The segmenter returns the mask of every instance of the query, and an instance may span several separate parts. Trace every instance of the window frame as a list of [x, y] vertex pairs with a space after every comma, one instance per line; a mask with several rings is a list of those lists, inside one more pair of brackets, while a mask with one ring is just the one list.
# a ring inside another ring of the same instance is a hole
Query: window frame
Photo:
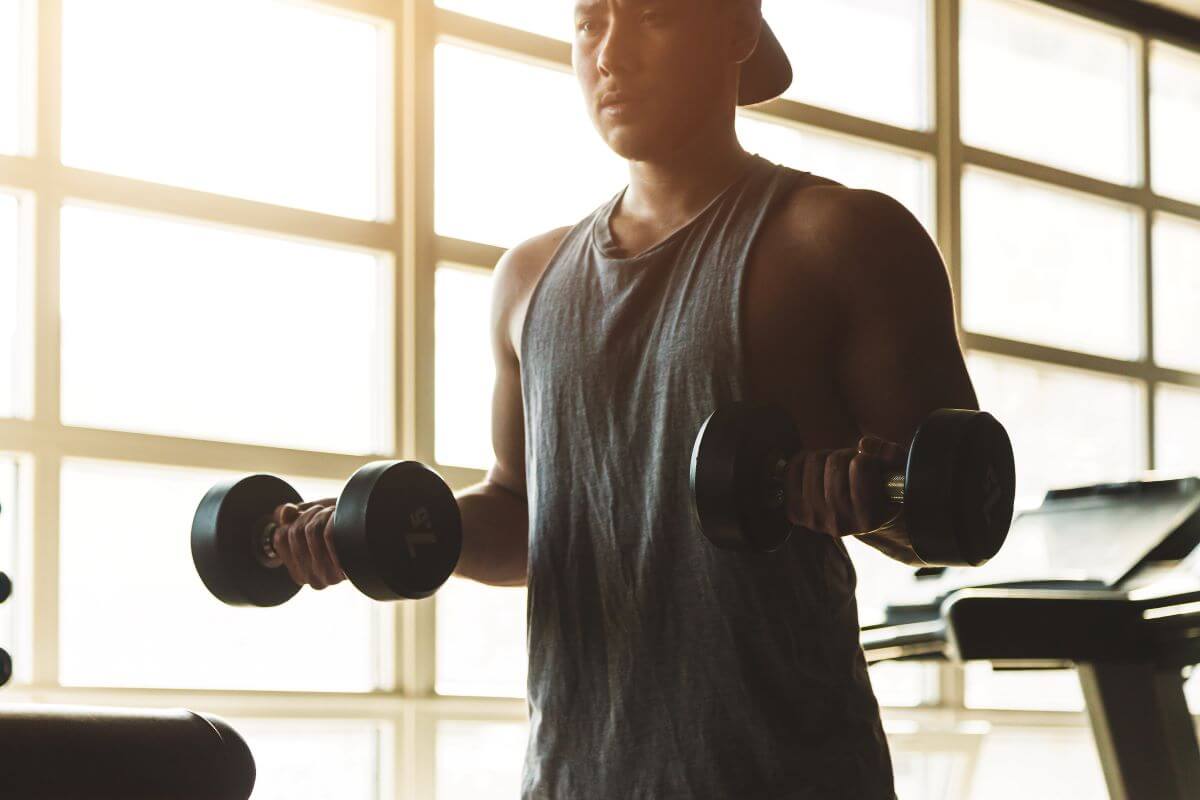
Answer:
[[[434, 460], [434, 284], [439, 263], [492, 270], [503, 249], [440, 236], [434, 232], [434, 46], [441, 41], [472, 46], [558, 70], [571, 71], [570, 44], [437, 8], [432, 0], [298, 0], [330, 11], [364, 16], [384, 28], [386, 76], [380, 125], [386, 130], [382, 182], [388, 196], [377, 221], [361, 221], [64, 167], [59, 159], [62, 0], [26, 0], [37, 89], [25, 105], [36, 148], [26, 155], [0, 156], [0, 188], [23, 197], [24, 278], [29, 280], [33, 314], [25, 328], [32, 404], [26, 417], [0, 420], [1, 454], [17, 457], [22, 502], [17, 523], [21, 576], [31, 591], [22, 597], [17, 680], [4, 690], [8, 699], [67, 703], [191, 707], [237, 718], [377, 721], [380, 732], [380, 796], [410, 799], [434, 797], [434, 732], [437, 719], [525, 720], [525, 700], [442, 696], [435, 694], [435, 599], [386, 606], [380, 633], [385, 665], [381, 686], [371, 694], [67, 688], [59, 686], [59, 471], [63, 459], [77, 457], [177, 466], [286, 473], [338, 480], [376, 458], [414, 458], [435, 466], [455, 489], [482, 480], [484, 471], [436, 464]], [[394, 411], [391, 440], [383, 452], [365, 457], [62, 426], [59, 415], [59, 211], [66, 200], [79, 200], [390, 254], [393, 274]], [[1200, 222], [1200, 206], [1157, 195], [1150, 185], [1150, 40], [1158, 38], [1200, 52], [1200, 25], [1180, 24], [1180, 37], [1158, 28], [1121, 26], [1138, 36], [1139, 183], [1119, 185], [963, 145], [959, 130], [959, 0], [927, 0], [932, 31], [928, 38], [933, 128], [914, 131], [780, 98], [745, 112], [758, 118], [866, 140], [934, 159], [936, 241], [947, 263], [956, 298], [961, 290], [961, 178], [965, 166], [973, 165], [1136, 206], [1143, 216], [1142, 272], [1146, 353], [1136, 362], [1108, 358], [963, 331], [961, 303], [955, 306], [963, 349], [1134, 378], [1146, 385], [1148, 402], [1144, 430], [1147, 464], [1155, 464], [1155, 387], [1160, 383], [1200, 388], [1200, 374], [1166, 369], [1153, 362], [1153, 215], [1161, 211]], [[965, 709], [963, 669], [947, 663], [930, 672], [927, 703], [919, 708], [883, 708], [884, 719], [936, 724], [1087, 725], [1084, 713]], [[1112, 4], [1037, 0], [1112, 23]]]

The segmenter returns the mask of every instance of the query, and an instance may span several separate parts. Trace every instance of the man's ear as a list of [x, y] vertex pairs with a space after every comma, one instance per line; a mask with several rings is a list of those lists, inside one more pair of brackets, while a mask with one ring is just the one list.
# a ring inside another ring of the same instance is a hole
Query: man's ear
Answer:
[[756, 49], [762, 28], [761, 0], [726, 0], [734, 6], [730, 9], [733, 35], [731, 56], [736, 63], [743, 64], [749, 59]]

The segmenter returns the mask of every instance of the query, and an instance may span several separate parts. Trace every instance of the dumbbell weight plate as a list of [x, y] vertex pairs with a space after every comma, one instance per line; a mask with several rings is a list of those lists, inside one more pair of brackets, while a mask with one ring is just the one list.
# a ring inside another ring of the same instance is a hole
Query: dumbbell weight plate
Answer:
[[918, 428], [909, 451], [906, 473], [904, 515], [915, 552], [926, 564], [979, 566], [994, 556], [1005, 542], [1013, 518], [1015, 487], [1015, 466], [1011, 442], [1003, 426], [990, 413], [956, 409], [941, 409], [930, 415]]
[[218, 483], [206, 493], [195, 513], [191, 533], [191, 547], [194, 564], [204, 584], [217, 598], [230, 605], [267, 607], [279, 605], [293, 597], [300, 589], [284, 568], [270, 568], [263, 564], [255, 550], [259, 543], [254, 533], [261, 528], [278, 506], [285, 503], [301, 503], [301, 496], [288, 484], [275, 476], [260, 474]]
[[800, 448], [800, 438], [794, 423], [786, 411], [776, 406], [737, 402], [720, 407], [702, 425], [694, 444], [690, 470], [690, 482], [694, 510], [702, 532], [715, 546], [734, 550], [771, 551], [776, 549], [790, 536], [791, 526], [786, 515], [784, 484], [774, 469], [780, 461]]
[[334, 549], [349, 580], [363, 593], [377, 600], [420, 599], [431, 595], [450, 577], [460, 555], [462, 542], [461, 519], [457, 502], [449, 488], [437, 473], [420, 463], [411, 461], [381, 461], [368, 464], [356, 471], [340, 494], [334, 514], [333, 529]]

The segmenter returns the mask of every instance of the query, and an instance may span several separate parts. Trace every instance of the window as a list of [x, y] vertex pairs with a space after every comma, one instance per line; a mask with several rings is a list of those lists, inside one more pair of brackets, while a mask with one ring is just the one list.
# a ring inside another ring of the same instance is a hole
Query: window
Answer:
[[[61, 478], [61, 680], [65, 685], [297, 691], [370, 691], [378, 686], [377, 604], [371, 603], [347, 582], [318, 593], [307, 587], [282, 607], [258, 610], [224, 606], [206, 591], [195, 570], [188, 545], [192, 517], [201, 498], [213, 484], [234, 474], [73, 459], [64, 462]], [[336, 496], [342, 485], [333, 482], [288, 480], [306, 498]]]
[[[1018, 507], [1038, 506], [1047, 489], [1107, 481], [1129, 480], [1146, 467], [1143, 458], [1144, 391], [1137, 381], [977, 352], [968, 353], [968, 367], [982, 408], [991, 412], [1007, 429], [1012, 440], [1016, 462]], [[1104, 436], [1094, 435], [1102, 429]]]
[[437, 47], [436, 228], [440, 235], [505, 247], [560, 226], [573, 224], [616, 194], [627, 182], [625, 163], [610, 151], [591, 126], [577, 85], [570, 74], [443, 43]]
[[929, 34], [928, 3], [919, 0], [763, 0], [763, 14], [793, 63], [794, 79], [784, 97], [907, 128], [920, 129], [930, 127], [930, 69], [927, 56]]
[[966, 330], [1129, 360], [1138, 358], [1142, 352], [1139, 237], [1139, 217], [1132, 208], [977, 169], [970, 169], [964, 174], [962, 204], [963, 272], [962, 303]]
[[28, 74], [26, 63], [29, 54], [25, 45], [28, 41], [25, 19], [29, 12], [26, 0], [0, 0], [0, 154], [16, 154], [24, 151], [24, 131], [29, 121], [24, 117], [28, 106], [23, 101], [28, 91]]
[[23, 360], [19, 351], [24, 345], [24, 336], [21, 328], [25, 303], [21, 302], [22, 279], [21, 216], [21, 204], [16, 196], [0, 192], [0, 418], [18, 415], [21, 402], [18, 394], [25, 381]]
[[[527, 724], [511, 722], [491, 722], [460, 720], [442, 720], [436, 724], [437, 757], [436, 762], [436, 800], [497, 800], [519, 796], [521, 787], [521, 769], [528, 733]], [[471, 770], [463, 769], [464, 760], [470, 760]]]
[[573, 3], [560, 0], [510, 0], [500, 4], [492, 0], [437, 0], [437, 5], [445, 9], [567, 42], [573, 40]]
[[966, 664], [966, 694], [965, 703], [968, 708], [985, 709], [1034, 709], [1056, 711], [1084, 711], [1084, 698], [1075, 669], [1018, 671], [993, 669], [990, 664], [983, 662]]
[[1091, 730], [1081, 726], [1076, 728], [1023, 726], [994, 726], [982, 742], [971, 785], [970, 800], [1007, 800], [1012, 797], [1051, 798], [1058, 800], [1088, 800], [1109, 796]]
[[380, 729], [372, 723], [293, 720], [288, 721], [229, 719], [231, 723], [247, 742], [255, 758], [256, 778], [253, 797], [257, 800], [292, 800], [299, 797], [334, 798], [341, 800], [385, 800], [380, 790], [381, 758]]
[[488, 271], [442, 266], [436, 272], [436, 411], [435, 451], [437, 463], [483, 469], [490, 467], [494, 459], [491, 435], [491, 402], [495, 374], [490, 321], [492, 281]]
[[1195, 143], [1200, 140], [1200, 54], [1154, 41], [1151, 52], [1151, 139], [1152, 187], [1157, 193], [1200, 204], [1200, 160], [1197, 156]]
[[1155, 219], [1153, 231], [1154, 271], [1154, 315], [1155, 361], [1162, 366], [1200, 373], [1200, 319], [1195, 312], [1200, 306], [1200, 264], [1196, 255], [1200, 250], [1200, 222], [1160, 214]]
[[1156, 434], [1156, 466], [1165, 472], [1200, 476], [1200, 388], [1176, 386], [1161, 383], [1156, 390], [1157, 413]]
[[62, 414], [65, 424], [353, 453], [376, 453], [387, 434], [383, 420], [390, 350], [387, 346], [389, 284], [381, 257], [371, 253], [292, 241], [134, 214], [70, 205], [62, 213]]
[[524, 588], [492, 587], [454, 577], [437, 594], [437, 656], [436, 691], [443, 695], [525, 698], [527, 674], [526, 631], [526, 592]]
[[166, 4], [143, 0], [63, 1], [63, 162], [71, 166], [355, 218], [374, 219], [391, 213], [380, 206], [381, 179], [388, 174], [389, 141], [380, 135], [383, 60], [382, 26], [298, 4], [256, 0], [185, 0]]
[[1094, 23], [1027, 0], [962, 0], [961, 43], [961, 130], [964, 143], [1122, 184], [1133, 184], [1138, 177], [1136, 146], [1137, 139], [1136, 38], [1126, 32]]

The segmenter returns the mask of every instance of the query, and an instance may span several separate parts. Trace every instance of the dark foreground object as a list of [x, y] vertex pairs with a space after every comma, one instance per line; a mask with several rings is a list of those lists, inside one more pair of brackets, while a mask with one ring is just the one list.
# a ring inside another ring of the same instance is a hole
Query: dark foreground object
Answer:
[[220, 718], [181, 710], [145, 710], [33, 705], [0, 705], [0, 797], [27, 800], [248, 800], [256, 778], [255, 762], [243, 738]]

